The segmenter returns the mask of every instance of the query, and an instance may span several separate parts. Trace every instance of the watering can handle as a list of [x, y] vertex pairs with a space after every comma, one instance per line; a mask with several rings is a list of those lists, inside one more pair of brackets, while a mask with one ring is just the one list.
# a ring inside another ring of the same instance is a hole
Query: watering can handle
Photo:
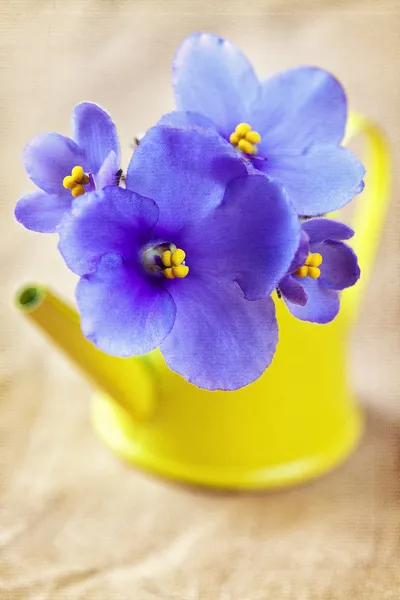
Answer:
[[366, 167], [365, 188], [357, 206], [353, 225], [355, 234], [351, 244], [358, 257], [361, 270], [361, 277], [355, 286], [344, 293], [342, 300], [342, 309], [347, 317], [352, 318], [356, 312], [367, 284], [378, 248], [389, 204], [391, 188], [391, 153], [385, 136], [379, 127], [360, 114], [352, 112], [349, 117], [345, 140], [345, 144], [360, 134], [364, 137], [366, 148], [366, 154], [365, 163]]

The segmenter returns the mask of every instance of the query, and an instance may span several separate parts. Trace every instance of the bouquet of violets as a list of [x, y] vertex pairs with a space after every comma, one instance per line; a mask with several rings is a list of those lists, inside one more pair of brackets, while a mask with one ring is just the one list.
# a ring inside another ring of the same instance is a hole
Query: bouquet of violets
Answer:
[[364, 167], [349, 150], [341, 146], [348, 112], [343, 88], [332, 75], [316, 67], [298, 67], [260, 82], [246, 58], [232, 43], [210, 33], [190, 34], [178, 48], [173, 64], [173, 83], [177, 110], [165, 115], [144, 135], [132, 156], [125, 176], [121, 171], [117, 131], [111, 117], [95, 103], [83, 102], [73, 109], [71, 138], [54, 132], [39, 135], [26, 144], [23, 155], [25, 170], [38, 189], [19, 198], [15, 211], [16, 219], [29, 230], [59, 235], [59, 247], [67, 267], [80, 277], [75, 293], [84, 335], [107, 354], [124, 357], [144, 354], [159, 347], [169, 367], [196, 386], [211, 390], [234, 390], [253, 382], [267, 369], [273, 359], [279, 337], [274, 302], [284, 302], [297, 319], [323, 324], [335, 319], [340, 307], [340, 290], [355, 284], [360, 274], [356, 255], [346, 242], [354, 233], [347, 225], [322, 216], [344, 206], [363, 189]]

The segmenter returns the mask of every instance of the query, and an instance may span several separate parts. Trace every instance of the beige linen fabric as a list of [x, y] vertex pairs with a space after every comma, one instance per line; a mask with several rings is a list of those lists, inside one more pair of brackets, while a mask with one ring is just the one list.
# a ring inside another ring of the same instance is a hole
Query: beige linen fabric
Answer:
[[352, 1], [171, 1], [1, 0], [0, 5], [0, 119], [1, 277], [0, 528], [0, 599], [8, 600], [395, 600], [400, 599], [400, 543], [399, 264], [399, 179], [396, 171], [393, 202], [373, 276], [352, 341], [350, 366], [355, 389], [368, 414], [367, 433], [358, 451], [341, 469], [321, 480], [298, 489], [271, 494], [235, 494], [213, 493], [172, 485], [143, 474], [120, 463], [100, 443], [90, 427], [88, 412], [89, 387], [70, 365], [13, 310], [11, 296], [20, 284], [32, 280], [47, 283], [72, 300], [75, 277], [68, 273], [56, 251], [56, 238], [28, 232], [13, 222], [12, 208], [19, 195], [31, 188], [21, 165], [21, 149], [26, 141], [39, 132], [53, 130], [68, 134], [70, 110], [83, 99], [99, 102], [113, 115], [119, 129], [125, 168], [133, 135], [152, 125], [160, 114], [173, 108], [169, 68], [175, 47], [188, 32], [206, 29], [229, 37], [244, 49], [262, 76], [298, 64], [317, 64], [333, 71], [344, 83], [352, 106], [378, 121], [388, 132], [398, 166], [400, 130], [400, 2]]

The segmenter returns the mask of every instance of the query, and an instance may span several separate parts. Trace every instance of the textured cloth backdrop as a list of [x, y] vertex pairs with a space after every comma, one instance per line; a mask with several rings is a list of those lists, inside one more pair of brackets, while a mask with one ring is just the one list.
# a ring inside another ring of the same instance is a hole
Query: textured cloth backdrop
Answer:
[[68, 273], [55, 249], [56, 238], [27, 232], [13, 222], [12, 210], [16, 198], [31, 187], [21, 165], [21, 149], [26, 141], [39, 132], [53, 130], [68, 134], [70, 109], [82, 99], [98, 102], [111, 113], [118, 127], [126, 166], [133, 136], [153, 124], [160, 114], [173, 108], [169, 69], [174, 49], [187, 33], [205, 28], [232, 39], [252, 58], [260, 76], [299, 64], [316, 64], [335, 72], [347, 89], [351, 106], [378, 120], [388, 133], [399, 165], [400, 113], [400, 3], [393, 2], [294, 0], [286, 2], [170, 1], [1, 0], [0, 4], [1, 132], [0, 140], [1, 256], [1, 325], [0, 482], [0, 598], [6, 600], [151, 600], [396, 600], [400, 599], [399, 394], [400, 375], [399, 326], [399, 185], [397, 173], [390, 216], [361, 316], [353, 336], [351, 363], [354, 386], [368, 413], [368, 431], [357, 453], [336, 473], [305, 487], [273, 494], [214, 494], [167, 484], [122, 465], [100, 443], [89, 425], [88, 404], [90, 389], [73, 368], [12, 309], [11, 298], [17, 287], [28, 280], [45, 281], [72, 300], [75, 277]]

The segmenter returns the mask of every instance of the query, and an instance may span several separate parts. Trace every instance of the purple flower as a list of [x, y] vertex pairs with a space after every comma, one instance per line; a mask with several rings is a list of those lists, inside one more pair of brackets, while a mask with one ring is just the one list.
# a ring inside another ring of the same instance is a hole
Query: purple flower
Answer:
[[16, 205], [15, 212], [16, 219], [29, 230], [45, 233], [55, 232], [65, 213], [70, 210], [74, 197], [116, 183], [116, 175], [119, 163], [119, 145], [115, 126], [108, 114], [96, 104], [85, 102], [76, 106], [72, 114], [72, 139], [56, 133], [46, 133], [38, 135], [29, 142], [24, 149], [23, 160], [26, 172], [39, 189], [21, 197]]
[[175, 125], [193, 124], [217, 130], [222, 137], [239, 148], [256, 167], [284, 185], [299, 215], [317, 215], [338, 209], [348, 203], [363, 187], [364, 167], [350, 151], [339, 146], [344, 134], [347, 115], [346, 97], [342, 86], [332, 75], [317, 67], [303, 67], [291, 69], [260, 82], [246, 58], [232, 43], [213, 34], [201, 33], [188, 36], [179, 47], [173, 65], [173, 85], [178, 112], [165, 115], [161, 123]]
[[296, 213], [291, 207], [282, 188], [261, 174], [248, 174], [244, 160], [214, 132], [157, 126], [150, 129], [133, 155], [127, 174], [127, 189], [116, 187], [93, 193], [88, 200], [77, 199], [60, 227], [60, 249], [68, 266], [81, 277], [77, 287], [77, 300], [84, 334], [105, 352], [124, 357], [146, 353], [159, 346], [169, 367], [199, 387], [210, 389], [236, 389], [257, 379], [272, 361], [277, 341], [277, 327], [273, 302], [269, 296], [288, 268], [299, 243], [301, 230]]
[[280, 281], [279, 288], [280, 292], [292, 314], [302, 320], [320, 323], [327, 323], [335, 318], [340, 308], [339, 291], [355, 284], [360, 276], [360, 271], [355, 253], [349, 246], [341, 241], [352, 237], [355, 233], [345, 224], [327, 219], [312, 219], [302, 223], [302, 235], [300, 245], [289, 269], [289, 273]]

